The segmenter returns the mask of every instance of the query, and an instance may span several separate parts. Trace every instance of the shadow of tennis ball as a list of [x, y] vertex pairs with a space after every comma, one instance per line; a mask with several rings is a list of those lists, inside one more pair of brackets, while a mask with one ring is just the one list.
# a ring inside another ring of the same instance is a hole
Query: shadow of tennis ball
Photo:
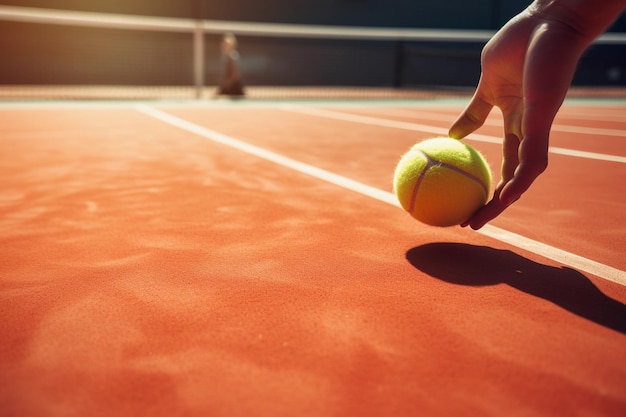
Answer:
[[457, 243], [431, 243], [410, 249], [406, 254], [407, 261], [417, 269], [430, 276], [453, 284], [471, 286], [487, 286], [499, 284], [505, 284], [531, 295], [548, 301], [575, 314], [604, 326], [626, 334], [626, 305], [604, 294], [591, 280], [581, 273], [569, 267], [557, 267], [538, 263], [508, 250], [501, 250], [488, 247]]

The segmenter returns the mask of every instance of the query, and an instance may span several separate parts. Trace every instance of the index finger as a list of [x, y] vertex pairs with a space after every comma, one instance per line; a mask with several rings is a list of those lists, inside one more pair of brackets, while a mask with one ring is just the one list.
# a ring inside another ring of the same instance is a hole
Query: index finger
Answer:
[[449, 137], [456, 139], [461, 139], [473, 132], [483, 125], [494, 105], [490, 103], [484, 98], [482, 91], [483, 85], [479, 80], [479, 84], [474, 95], [464, 110], [457, 119], [451, 126], [449, 130]]

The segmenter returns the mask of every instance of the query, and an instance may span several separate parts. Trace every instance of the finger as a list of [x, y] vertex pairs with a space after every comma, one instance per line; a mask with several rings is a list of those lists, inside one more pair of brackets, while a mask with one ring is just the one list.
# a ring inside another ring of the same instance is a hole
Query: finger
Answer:
[[526, 104], [522, 122], [523, 139], [519, 142], [516, 159], [514, 153], [513, 138], [508, 136], [506, 142], [510, 142], [510, 148], [505, 150], [504, 159], [508, 165], [503, 168], [503, 178], [511, 179], [503, 186], [500, 198], [504, 205], [509, 205], [520, 198], [522, 194], [528, 190], [538, 176], [544, 172], [548, 165], [549, 138], [552, 122], [558, 108], [542, 102], [536, 105], [531, 105]]
[[512, 179], [505, 184], [500, 195], [501, 202], [506, 206], [510, 205], [515, 201], [520, 198], [523, 193], [527, 191], [539, 175], [545, 171], [548, 165], [548, 149], [547, 138], [537, 138], [529, 136], [522, 141], [519, 151], [519, 164], [515, 170]]
[[501, 184], [502, 186], [512, 179], [516, 169], [519, 164], [519, 148], [523, 135], [522, 131], [523, 113], [523, 102], [520, 97], [510, 101], [508, 106], [502, 109], [504, 121], [504, 131], [503, 156], [501, 174]]
[[519, 163], [511, 176], [510, 172], [511, 168], [516, 162], [515, 153], [517, 146], [515, 138], [511, 136], [505, 143], [505, 160], [508, 154], [509, 165], [503, 164], [503, 173], [502, 178], [491, 201], [472, 215], [470, 219], [463, 224], [463, 226], [470, 226], [475, 230], [482, 228], [485, 224], [497, 217], [511, 205], [516, 202], [535, 180], [547, 168], [547, 152], [535, 145], [543, 141], [533, 141], [531, 137], [523, 140], [518, 148]]
[[500, 194], [505, 185], [513, 178], [516, 169], [519, 163], [518, 153], [520, 142], [522, 117], [520, 112], [521, 104], [521, 100], [519, 105], [514, 107], [515, 111], [503, 111], [504, 121], [505, 138], [503, 144], [503, 158], [501, 172], [501, 179], [494, 193], [493, 199], [472, 215], [472, 217], [462, 224], [463, 227], [470, 226], [474, 229], [477, 230], [502, 213], [509, 206], [500, 200]]
[[472, 217], [462, 224], [463, 227], [470, 226], [476, 231], [502, 213], [512, 202], [502, 201], [500, 196], [503, 189], [512, 179], [517, 168], [518, 164], [518, 148], [520, 142], [516, 135], [507, 135], [503, 145], [503, 158], [501, 174], [501, 180], [497, 186], [492, 199], [484, 206], [472, 215]]
[[465, 109], [449, 129], [449, 137], [457, 139], [461, 139], [473, 132], [483, 125], [493, 106], [493, 104], [489, 103], [483, 96], [480, 83], [474, 95]]
[[515, 135], [507, 134], [504, 139], [502, 151], [503, 151], [503, 155], [501, 171], [501, 177], [500, 188], [502, 187], [512, 179], [519, 164], [519, 153], [520, 139]]
[[481, 228], [490, 221], [497, 217], [509, 206], [504, 204], [503, 204], [499, 197], [494, 195], [494, 198], [481, 208], [472, 215], [472, 217], [462, 224], [463, 227], [470, 226], [472, 229], [477, 230]]

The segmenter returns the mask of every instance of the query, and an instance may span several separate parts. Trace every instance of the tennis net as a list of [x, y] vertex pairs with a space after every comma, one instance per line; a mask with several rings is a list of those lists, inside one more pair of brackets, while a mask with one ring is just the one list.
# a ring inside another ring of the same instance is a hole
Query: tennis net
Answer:
[[[494, 32], [477, 30], [445, 30], [351, 27], [259, 23], [112, 14], [7, 6], [0, 6], [0, 52], [4, 59], [0, 71], [0, 99], [49, 98], [77, 98], [134, 99], [211, 97], [221, 77], [220, 46], [222, 35], [229, 32], [238, 36], [242, 78], [249, 98], [330, 98], [455, 96], [471, 94], [480, 74], [480, 50]], [[582, 61], [579, 80], [582, 85], [597, 83], [617, 87], [610, 90], [620, 95], [626, 82], [626, 34], [606, 34], [590, 49], [591, 59]]]

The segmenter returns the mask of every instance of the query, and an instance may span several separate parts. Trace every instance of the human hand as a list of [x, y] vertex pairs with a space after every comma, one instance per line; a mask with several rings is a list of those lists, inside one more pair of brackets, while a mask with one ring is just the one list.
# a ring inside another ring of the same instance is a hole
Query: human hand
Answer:
[[508, 23], [486, 44], [481, 55], [482, 73], [477, 89], [469, 104], [449, 129], [449, 136], [460, 140], [480, 127], [494, 106], [502, 111], [504, 123], [503, 160], [501, 170], [501, 177], [491, 200], [462, 225], [478, 229], [499, 215], [526, 192], [538, 176], [547, 168], [548, 158], [549, 135], [553, 120], [565, 97], [578, 61], [588, 42], [586, 38], [566, 24], [526, 10]]

